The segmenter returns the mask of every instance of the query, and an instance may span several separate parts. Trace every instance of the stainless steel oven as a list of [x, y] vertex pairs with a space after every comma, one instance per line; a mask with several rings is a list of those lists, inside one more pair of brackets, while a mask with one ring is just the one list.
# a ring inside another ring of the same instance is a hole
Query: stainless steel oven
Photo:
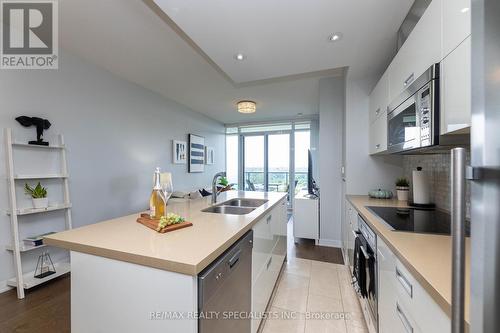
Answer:
[[355, 264], [354, 273], [356, 284], [356, 288], [361, 298], [361, 303], [368, 327], [370, 332], [377, 332], [378, 328], [378, 294], [377, 267], [376, 244], [377, 236], [362, 218], [358, 216], [358, 222], [359, 232], [357, 233], [354, 257]]
[[436, 64], [431, 67], [411, 84], [405, 90], [401, 95], [389, 105], [387, 120], [387, 125], [388, 151], [391, 153], [398, 153], [433, 146], [439, 144], [439, 64]]

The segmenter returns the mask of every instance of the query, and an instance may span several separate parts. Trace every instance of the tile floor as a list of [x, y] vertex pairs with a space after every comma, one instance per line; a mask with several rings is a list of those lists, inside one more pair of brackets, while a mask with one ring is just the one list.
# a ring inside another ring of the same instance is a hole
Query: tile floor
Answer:
[[264, 324], [262, 333], [293, 333], [297, 332], [304, 333], [367, 333], [368, 331], [365, 324], [358, 299], [350, 283], [350, 276], [347, 266], [291, 257], [287, 262], [270, 309], [272, 315]]

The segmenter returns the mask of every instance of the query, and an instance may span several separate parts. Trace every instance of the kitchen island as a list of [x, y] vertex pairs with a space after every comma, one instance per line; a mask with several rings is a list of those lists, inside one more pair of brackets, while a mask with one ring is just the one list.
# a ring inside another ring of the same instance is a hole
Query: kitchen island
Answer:
[[[161, 234], [136, 222], [139, 213], [82, 227], [48, 236], [44, 240], [46, 244], [71, 250], [71, 322], [72, 332], [198, 332], [196, 313], [198, 309], [197, 278], [200, 273], [249, 230], [254, 230], [254, 241], [252, 256], [252, 311], [264, 311], [273, 289], [286, 254], [286, 195], [281, 193], [229, 191], [221, 194], [218, 199], [220, 203], [236, 198], [262, 199], [267, 201], [246, 215], [235, 215], [203, 212], [210, 204], [210, 197], [177, 202], [170, 201], [167, 211], [178, 214], [193, 223], [192, 227]], [[257, 331], [260, 320], [253, 320], [252, 331]]]

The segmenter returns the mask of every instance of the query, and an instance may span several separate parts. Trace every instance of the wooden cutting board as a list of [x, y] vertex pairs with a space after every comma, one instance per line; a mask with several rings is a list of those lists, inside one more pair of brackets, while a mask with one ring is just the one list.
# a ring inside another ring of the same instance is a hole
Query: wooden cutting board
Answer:
[[165, 233], [181, 229], [194, 225], [190, 222], [186, 222], [186, 221], [178, 224], [170, 225], [166, 227], [165, 227], [159, 231], [157, 229], [159, 221], [155, 219], [151, 219], [149, 215], [143, 213], [137, 220], [137, 222], [142, 224], [160, 233]]

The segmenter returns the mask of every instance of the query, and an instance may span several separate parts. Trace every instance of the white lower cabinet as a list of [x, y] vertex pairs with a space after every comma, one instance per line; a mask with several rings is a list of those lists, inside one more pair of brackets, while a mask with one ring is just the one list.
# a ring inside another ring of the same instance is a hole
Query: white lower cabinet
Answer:
[[446, 314], [428, 294], [416, 280], [400, 262], [381, 238], [377, 238], [377, 251], [379, 291], [378, 298], [379, 328], [379, 333], [394, 333], [398, 332], [405, 333], [435, 333], [450, 332], [451, 328], [450, 319]]
[[[258, 314], [265, 311], [277, 280], [286, 255], [286, 246], [287, 242], [286, 229], [287, 218], [286, 211], [286, 199], [284, 199], [259, 221], [253, 226], [254, 236], [254, 243], [252, 255], [252, 313]], [[261, 322], [262, 321], [257, 315], [252, 321], [252, 333], [257, 331]]]

